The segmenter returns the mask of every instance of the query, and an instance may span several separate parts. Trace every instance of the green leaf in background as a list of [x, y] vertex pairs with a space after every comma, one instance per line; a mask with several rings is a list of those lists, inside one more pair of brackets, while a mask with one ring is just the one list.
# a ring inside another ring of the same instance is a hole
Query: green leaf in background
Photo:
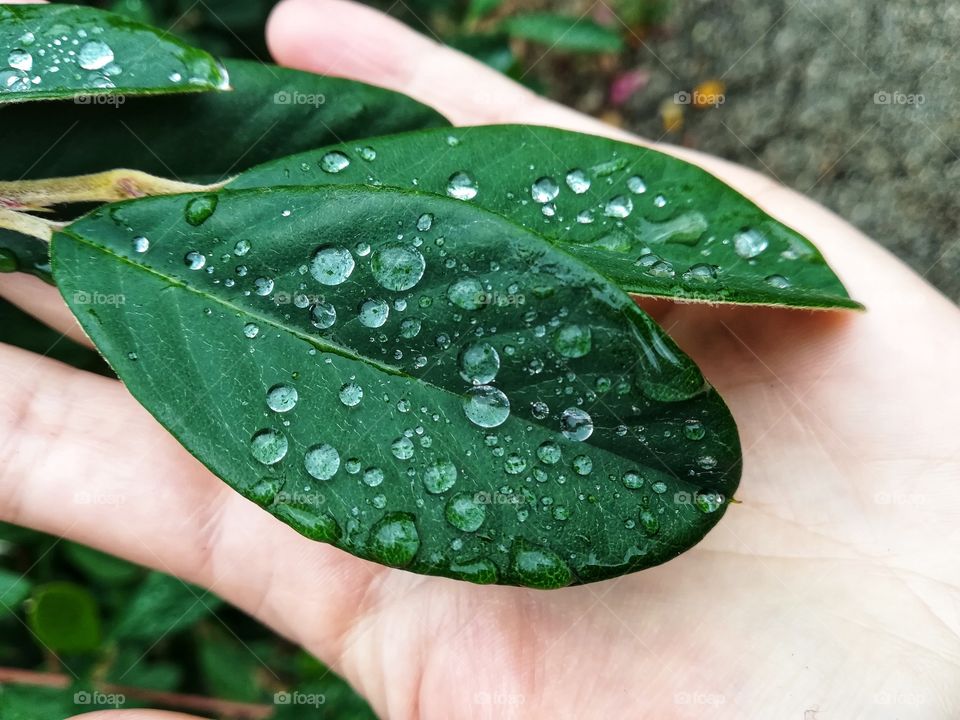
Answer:
[[27, 620], [30, 628], [41, 647], [59, 653], [81, 653], [96, 650], [101, 640], [101, 628], [100, 615], [96, 599], [86, 588], [69, 582], [54, 582], [35, 587], [27, 604]]
[[[545, 588], [596, 580], [662, 563], [696, 543], [718, 521], [740, 478], [739, 438], [729, 411], [695, 366], [627, 295], [555, 246], [477, 205], [429, 194], [383, 188], [327, 187], [221, 192], [213, 213], [200, 225], [186, 221], [193, 195], [149, 198], [100, 208], [53, 238], [56, 282], [74, 313], [134, 396], [215, 474], [306, 536], [335, 544], [358, 556], [421, 573]], [[93, 307], [73, 301], [82, 292], [122, 296], [125, 302]], [[335, 156], [322, 161], [331, 167], [343, 162]]]
[[[4, 122], [17, 129], [17, 143], [9, 143], [0, 159], [0, 179], [11, 180], [70, 176], [126, 167], [170, 178], [212, 183], [269, 160], [336, 142], [350, 142], [350, 151], [363, 155], [365, 143], [355, 141], [368, 136], [447, 125], [447, 121], [435, 111], [403, 95], [361, 83], [246, 61], [228, 61], [226, 65], [235, 84], [232, 92], [149, 98], [128, 98], [119, 104], [61, 104], [52, 112], [47, 104], [27, 103], [3, 109]], [[48, 279], [47, 244], [0, 228], [0, 248], [14, 253], [20, 270]]]
[[62, 688], [51, 688], [20, 685], [0, 685], [0, 716], [5, 720], [51, 720], [55, 718], [69, 718], [91, 707], [79, 708], [74, 702], [72, 689]]
[[600, 25], [587, 17], [565, 16], [552, 13], [532, 13], [511, 17], [505, 21], [504, 26], [507, 32], [513, 37], [532, 41], [549, 46], [549, 50], [557, 50], [583, 52], [600, 52], [617, 53], [625, 48], [619, 32]]
[[819, 251], [800, 234], [770, 217], [749, 200], [701, 168], [654, 150], [595, 136], [542, 127], [509, 125], [433, 130], [369, 140], [376, 158], [364, 157], [348, 145], [334, 146], [275, 161], [247, 171], [228, 186], [234, 188], [283, 185], [364, 183], [417, 188], [422, 191], [451, 195], [496, 212], [557, 244], [630, 293], [691, 300], [810, 307], [858, 308]]
[[210, 696], [243, 702], [256, 702], [261, 699], [262, 691], [257, 676], [264, 671], [264, 664], [255, 652], [218, 626], [200, 627], [197, 639], [198, 650], [197, 657], [198, 664], [206, 681], [206, 691]]
[[18, 573], [0, 569], [0, 620], [4, 619], [15, 613], [21, 604], [30, 594], [32, 584], [29, 579]]
[[113, 629], [111, 637], [118, 640], [138, 640], [156, 642], [166, 636], [189, 627], [210, 614], [221, 604], [220, 600], [206, 591], [169, 575], [154, 572], [147, 577], [132, 598]]
[[0, 47], [8, 65], [0, 73], [0, 103], [47, 99], [85, 99], [91, 102], [91, 96], [137, 95], [192, 92], [229, 89], [229, 78], [223, 67], [207, 52], [191, 47], [158, 29], [137, 23], [123, 16], [87, 7], [58, 4], [30, 4], [26, 5], [0, 5]]
[[73, 565], [86, 575], [89, 579], [95, 582], [110, 585], [122, 585], [130, 582], [143, 575], [144, 571], [142, 567], [129, 562], [117, 557], [94, 549], [81, 544], [70, 542], [63, 542], [63, 549]]

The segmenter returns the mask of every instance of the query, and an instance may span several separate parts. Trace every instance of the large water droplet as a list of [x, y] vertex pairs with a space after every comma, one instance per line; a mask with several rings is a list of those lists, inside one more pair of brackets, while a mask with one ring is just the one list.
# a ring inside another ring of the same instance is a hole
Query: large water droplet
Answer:
[[735, 250], [738, 255], [745, 259], [751, 259], [761, 254], [768, 246], [768, 240], [763, 234], [754, 229], [744, 229], [734, 235], [733, 241]]
[[591, 458], [586, 455], [580, 455], [575, 457], [572, 463], [572, 467], [577, 474], [582, 476], [586, 476], [590, 474], [593, 468], [593, 463]]
[[561, 418], [561, 429], [564, 436], [570, 439], [578, 441], [586, 441], [592, 434], [594, 427], [591, 416], [587, 412], [580, 408], [576, 407], [570, 407], [563, 411]]
[[422, 279], [425, 269], [425, 261], [423, 255], [414, 247], [402, 242], [389, 242], [376, 249], [371, 256], [371, 272], [379, 284], [387, 290], [398, 291], [410, 290]]
[[551, 177], [544, 176], [536, 180], [531, 187], [531, 196], [534, 201], [541, 204], [550, 202], [558, 196], [560, 188], [556, 181]]
[[206, 257], [202, 253], [195, 251], [190, 251], [185, 255], [184, 260], [185, 265], [191, 270], [200, 270], [206, 265]]
[[564, 587], [572, 581], [572, 574], [570, 569], [557, 554], [546, 548], [534, 546], [519, 538], [514, 542], [511, 552], [511, 570], [523, 585], [534, 588], [545, 589]]
[[33, 63], [33, 58], [31, 54], [25, 50], [17, 48], [11, 51], [8, 56], [8, 63], [10, 67], [21, 71], [28, 72], [32, 69]]
[[340, 172], [349, 166], [350, 162], [349, 158], [344, 153], [337, 151], [332, 151], [325, 154], [320, 161], [320, 167], [325, 172], [334, 174]]
[[540, 461], [545, 464], [550, 465], [556, 464], [561, 458], [561, 449], [558, 444], [549, 440], [542, 443], [537, 449], [537, 455]]
[[254, 434], [251, 440], [251, 453], [257, 461], [265, 465], [275, 464], [284, 458], [288, 450], [288, 440], [284, 434], [271, 429], [263, 429]]
[[287, 412], [294, 408], [298, 401], [298, 392], [294, 387], [284, 384], [276, 384], [269, 389], [267, 393], [266, 400], [268, 407], [275, 412], [282, 413]]
[[722, 494], [712, 492], [710, 493], [696, 493], [695, 505], [704, 513], [710, 513], [714, 512], [724, 505], [725, 499]]
[[364, 484], [370, 487], [377, 487], [383, 483], [385, 476], [383, 470], [377, 467], [370, 467], [365, 470], [362, 477]]
[[400, 436], [391, 443], [391, 452], [397, 459], [406, 460], [410, 459], [414, 453], [414, 445], [412, 441], [405, 436]]
[[369, 328], [377, 328], [383, 326], [387, 321], [389, 314], [389, 306], [384, 300], [378, 299], [369, 299], [361, 303], [358, 312], [358, 318], [362, 325]]
[[645, 533], [652, 536], [656, 534], [659, 530], [660, 524], [658, 518], [649, 511], [647, 510], [640, 511], [639, 518], [640, 524]]
[[188, 202], [184, 213], [186, 221], [193, 226], [198, 226], [204, 223], [208, 218], [212, 216], [217, 206], [218, 198], [217, 194], [209, 194], [194, 198]]
[[493, 381], [500, 368], [500, 356], [493, 346], [485, 342], [471, 344], [459, 353], [458, 362], [460, 374], [463, 379], [475, 385], [486, 385]]
[[346, 248], [335, 246], [322, 246], [316, 251], [311, 260], [309, 269], [312, 276], [323, 285], [332, 286], [340, 285], [350, 276], [355, 267], [355, 261], [350, 251]]
[[20, 92], [30, 89], [31, 85], [30, 79], [25, 72], [20, 70], [11, 69], [9, 70], [0, 71], [0, 88], [4, 88], [13, 92]]
[[340, 457], [338, 451], [329, 444], [319, 444], [308, 449], [304, 456], [304, 467], [311, 476], [319, 480], [329, 480], [336, 474], [340, 466]]
[[506, 395], [497, 388], [487, 385], [470, 388], [463, 398], [462, 404], [465, 415], [473, 423], [478, 426], [487, 428], [496, 427], [504, 423], [509, 416], [510, 404]]
[[404, 338], [411, 339], [417, 336], [421, 329], [421, 322], [419, 318], [405, 318], [400, 325], [400, 335]]
[[150, 246], [149, 239], [144, 236], [139, 236], [132, 239], [132, 246], [135, 252], [140, 253], [144, 253], [148, 251]]
[[645, 481], [643, 476], [638, 471], [631, 470], [624, 473], [621, 480], [624, 486], [630, 489], [638, 489], [642, 487]]
[[633, 175], [627, 181], [627, 187], [633, 194], [641, 194], [645, 192], [647, 188], [645, 182], [641, 176]]
[[314, 303], [310, 310], [310, 315], [311, 323], [319, 329], [328, 329], [334, 325], [336, 321], [337, 315], [335, 307], [331, 304], [324, 301]]
[[484, 306], [486, 295], [480, 281], [472, 278], [465, 278], [454, 283], [448, 288], [447, 295], [448, 299], [455, 305], [461, 308], [469, 310], [477, 310]]
[[254, 280], [254, 292], [260, 296], [268, 296], [273, 292], [275, 284], [273, 278], [263, 277], [259, 277]]
[[699, 263], [690, 267], [687, 271], [683, 273], [683, 279], [689, 282], [698, 283], [710, 283], [717, 279], [717, 270], [715, 266], [703, 263]]
[[687, 439], [698, 441], [703, 439], [706, 434], [706, 430], [703, 424], [698, 420], [693, 419], [685, 421], [684, 425], [684, 434]]
[[575, 194], [582, 194], [588, 191], [591, 185], [591, 180], [583, 170], [579, 169], [573, 169], [568, 172], [565, 179], [568, 186]]
[[96, 70], [102, 68], [114, 61], [114, 52], [106, 43], [96, 40], [92, 40], [85, 43], [80, 49], [77, 57], [79, 66], [84, 69], [89, 70]]
[[617, 195], [609, 200], [606, 204], [603, 212], [607, 216], [621, 219], [629, 216], [633, 209], [633, 202], [629, 197], [622, 195]]
[[469, 200], [473, 198], [477, 195], [478, 190], [475, 182], [471, 176], [464, 172], [460, 171], [451, 175], [448, 181], [447, 194], [454, 198], [462, 200]]
[[363, 397], [363, 390], [360, 385], [351, 382], [343, 385], [339, 392], [339, 398], [343, 405], [350, 407], [354, 407], [360, 403]]
[[460, 493], [450, 498], [445, 509], [445, 515], [449, 523], [455, 528], [464, 532], [474, 532], [481, 527], [486, 517], [486, 507], [473, 496], [467, 493]]
[[243, 329], [243, 333], [247, 338], [252, 339], [256, 337], [259, 333], [259, 328], [256, 324], [252, 323], [246, 323]]
[[554, 339], [554, 347], [559, 354], [568, 358], [576, 358], [584, 356], [590, 352], [592, 344], [592, 337], [590, 328], [586, 326], [571, 324], [561, 327], [557, 332]]
[[413, 516], [407, 513], [387, 513], [372, 529], [369, 536], [367, 550], [371, 558], [385, 565], [396, 567], [402, 567], [408, 565], [415, 557], [420, 547], [420, 539]]
[[458, 472], [455, 466], [451, 461], [443, 460], [435, 463], [427, 467], [423, 475], [423, 484], [428, 493], [435, 494], [441, 494], [451, 489], [454, 485], [458, 477]]

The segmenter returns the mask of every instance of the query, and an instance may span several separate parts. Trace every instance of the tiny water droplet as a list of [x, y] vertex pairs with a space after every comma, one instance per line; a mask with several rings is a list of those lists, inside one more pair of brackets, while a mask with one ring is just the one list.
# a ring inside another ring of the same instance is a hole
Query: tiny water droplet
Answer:
[[428, 231], [431, 229], [433, 222], [433, 215], [428, 213], [424, 213], [419, 217], [416, 225], [418, 230], [424, 232]]

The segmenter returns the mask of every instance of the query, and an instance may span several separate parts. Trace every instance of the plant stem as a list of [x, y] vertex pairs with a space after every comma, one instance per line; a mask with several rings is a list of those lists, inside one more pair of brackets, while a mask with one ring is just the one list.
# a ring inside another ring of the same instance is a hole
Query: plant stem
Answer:
[[0, 206], [0, 228], [7, 229], [37, 238], [46, 242], [50, 242], [53, 232], [63, 228], [67, 223], [53, 221], [5, 208]]

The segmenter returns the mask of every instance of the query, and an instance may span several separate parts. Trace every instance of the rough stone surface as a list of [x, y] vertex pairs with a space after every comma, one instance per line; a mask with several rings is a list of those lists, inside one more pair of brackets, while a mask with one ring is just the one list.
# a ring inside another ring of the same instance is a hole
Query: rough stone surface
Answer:
[[[915, 0], [909, 3], [837, 3], [832, 0], [728, 0], [676, 0], [663, 33], [647, 39], [639, 51], [640, 65], [651, 72], [648, 86], [632, 98], [627, 109], [630, 127], [648, 137], [687, 145], [749, 165], [820, 201], [889, 248], [954, 300], [960, 303], [960, 86], [957, 79], [960, 56], [960, 5], [953, 0]], [[684, 105], [684, 130], [665, 135], [659, 112], [661, 104], [711, 78], [726, 83], [725, 102], [717, 108], [697, 109]]]

